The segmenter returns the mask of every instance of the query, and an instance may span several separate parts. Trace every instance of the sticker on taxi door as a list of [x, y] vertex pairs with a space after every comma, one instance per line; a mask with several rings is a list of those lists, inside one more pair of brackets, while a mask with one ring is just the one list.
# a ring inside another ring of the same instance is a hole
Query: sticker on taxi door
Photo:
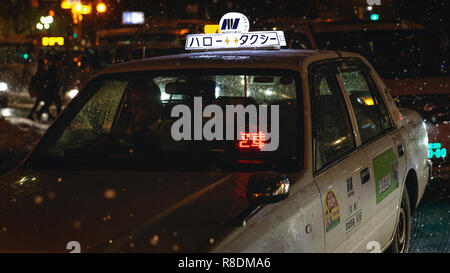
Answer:
[[329, 190], [326, 195], [325, 200], [325, 216], [326, 232], [330, 231], [332, 229], [340, 223], [340, 219], [339, 204], [338, 200], [335, 194], [332, 190]]
[[393, 149], [389, 149], [374, 159], [373, 162], [374, 173], [376, 184], [376, 202], [377, 204], [389, 195], [398, 185], [398, 180], [397, 170], [398, 166], [397, 161], [394, 154]]

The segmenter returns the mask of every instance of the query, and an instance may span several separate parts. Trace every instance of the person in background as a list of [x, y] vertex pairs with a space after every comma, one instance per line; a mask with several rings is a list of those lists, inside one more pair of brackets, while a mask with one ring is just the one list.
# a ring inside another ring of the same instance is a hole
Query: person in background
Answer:
[[60, 91], [62, 85], [58, 75], [58, 70], [62, 62], [62, 56], [58, 55], [54, 55], [47, 71], [45, 74], [46, 82], [44, 105], [37, 113], [37, 119], [40, 120], [43, 113], [45, 112], [49, 115], [49, 119], [53, 119], [56, 118], [52, 116], [49, 107], [55, 102], [57, 115], [61, 112], [62, 106]]
[[45, 60], [41, 59], [38, 63], [37, 72], [32, 76], [28, 90], [29, 94], [31, 98], [36, 98], [35, 102], [27, 117], [29, 119], [34, 120], [34, 116], [39, 105], [45, 100], [45, 96], [47, 85], [46, 80], [47, 66]]

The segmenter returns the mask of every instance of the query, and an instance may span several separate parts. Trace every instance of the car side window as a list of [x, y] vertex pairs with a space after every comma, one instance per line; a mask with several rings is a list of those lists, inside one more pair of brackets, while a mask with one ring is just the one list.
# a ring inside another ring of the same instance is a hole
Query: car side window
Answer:
[[69, 124], [55, 144], [51, 149], [50, 153], [56, 156], [64, 156], [65, 152], [72, 150], [81, 148], [100, 137], [101, 135], [110, 133], [112, 126], [127, 84], [125, 81], [112, 81], [105, 81], [102, 86], [89, 100], [75, 117]]
[[392, 127], [392, 124], [385, 105], [380, 93], [368, 69], [360, 65], [348, 65], [344, 64], [338, 68], [339, 74], [341, 76], [345, 90], [348, 95], [354, 111], [362, 143], [366, 143]]
[[352, 131], [350, 120], [345, 102], [334, 72], [328, 71], [317, 72], [313, 79], [313, 114], [315, 137], [315, 160], [316, 170], [319, 170], [349, 153], [356, 147]]

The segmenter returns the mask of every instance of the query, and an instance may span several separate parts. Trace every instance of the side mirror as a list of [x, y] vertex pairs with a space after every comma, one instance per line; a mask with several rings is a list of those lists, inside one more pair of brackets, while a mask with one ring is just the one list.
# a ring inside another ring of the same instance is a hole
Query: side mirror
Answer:
[[275, 203], [283, 200], [289, 196], [289, 188], [290, 182], [287, 176], [278, 174], [257, 174], [249, 178], [246, 195], [250, 203], [255, 204], [266, 204]]

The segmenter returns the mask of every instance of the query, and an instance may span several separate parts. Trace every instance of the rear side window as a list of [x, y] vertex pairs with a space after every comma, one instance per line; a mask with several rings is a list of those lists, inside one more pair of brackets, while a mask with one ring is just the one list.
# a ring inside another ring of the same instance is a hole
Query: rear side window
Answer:
[[330, 71], [320, 71], [314, 75], [313, 84], [313, 94], [314, 122], [315, 138], [316, 142], [315, 147], [315, 160], [316, 170], [320, 170], [325, 166], [330, 164], [336, 161], [352, 151], [355, 147], [355, 141], [353, 135], [350, 121], [344, 99], [338, 84], [335, 73]]
[[344, 84], [345, 90], [349, 97], [355, 114], [362, 143], [365, 143], [381, 134], [392, 127], [386, 107], [379, 91], [373, 79], [370, 74], [368, 69], [360, 65], [350, 65], [342, 64], [338, 69], [340, 75]]

